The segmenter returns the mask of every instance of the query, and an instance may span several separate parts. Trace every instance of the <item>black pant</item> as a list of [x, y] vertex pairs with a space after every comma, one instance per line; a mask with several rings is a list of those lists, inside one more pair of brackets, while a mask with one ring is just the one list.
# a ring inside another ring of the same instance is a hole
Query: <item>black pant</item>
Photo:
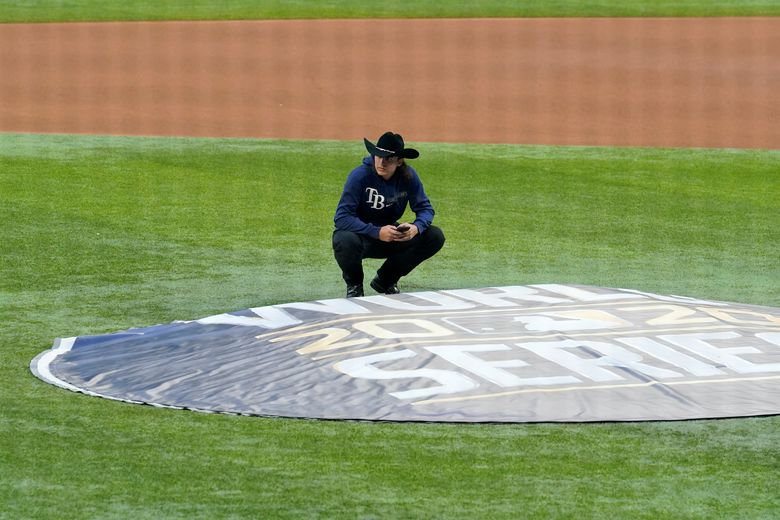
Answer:
[[336, 260], [343, 273], [343, 277], [347, 285], [358, 285], [363, 283], [364, 277], [362, 263], [363, 258], [387, 258], [377, 272], [381, 281], [386, 284], [396, 284], [401, 277], [406, 275], [421, 263], [435, 254], [442, 248], [445, 238], [441, 229], [435, 226], [430, 226], [425, 232], [416, 236], [409, 241], [399, 242], [386, 242], [353, 232], [336, 230], [333, 234], [333, 247]]

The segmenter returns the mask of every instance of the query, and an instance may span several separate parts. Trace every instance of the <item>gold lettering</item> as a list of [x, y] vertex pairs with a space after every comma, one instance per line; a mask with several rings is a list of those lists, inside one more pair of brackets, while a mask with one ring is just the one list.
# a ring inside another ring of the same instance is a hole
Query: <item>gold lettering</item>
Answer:
[[298, 334], [294, 334], [286, 336], [270, 339], [271, 342], [290, 341], [319, 336], [325, 336], [295, 351], [299, 354], [303, 355], [312, 353], [332, 350], [366, 344], [371, 342], [368, 338], [362, 338], [346, 341], [342, 341], [352, 333], [348, 330], [339, 328], [325, 328]]
[[[376, 338], [387, 339], [416, 338], [424, 338], [448, 336], [454, 334], [454, 332], [435, 323], [429, 320], [417, 319], [391, 319], [387, 320], [373, 320], [358, 322], [353, 325], [355, 329], [359, 330]], [[412, 332], [404, 332], [388, 330], [384, 326], [393, 324], [406, 324], [420, 329]]]
[[708, 323], [716, 321], [714, 318], [702, 316], [700, 317], [689, 317], [696, 314], [696, 310], [686, 307], [675, 305], [664, 304], [659, 305], [636, 307], [622, 307], [617, 310], [624, 311], [634, 311], [638, 312], [651, 311], [667, 311], [656, 318], [645, 319], [645, 323], [649, 325], [679, 325], [697, 323]]
[[[748, 310], [740, 309], [706, 308], [698, 308], [720, 320], [731, 323], [761, 325], [780, 325], [780, 317]], [[735, 317], [734, 314], [738, 314], [761, 318], [761, 321], [751, 320], [746, 320]]]

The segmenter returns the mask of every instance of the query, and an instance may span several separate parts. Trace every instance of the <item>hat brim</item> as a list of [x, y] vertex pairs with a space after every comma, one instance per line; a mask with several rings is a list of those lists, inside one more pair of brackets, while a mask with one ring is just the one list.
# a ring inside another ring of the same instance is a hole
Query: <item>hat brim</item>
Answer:
[[383, 158], [393, 156], [393, 155], [409, 159], [413, 159], [419, 157], [419, 153], [416, 149], [410, 148], [404, 148], [399, 154], [393, 151], [381, 149], [366, 139], [364, 137], [364, 143], [367, 150], [371, 155], [381, 157]]

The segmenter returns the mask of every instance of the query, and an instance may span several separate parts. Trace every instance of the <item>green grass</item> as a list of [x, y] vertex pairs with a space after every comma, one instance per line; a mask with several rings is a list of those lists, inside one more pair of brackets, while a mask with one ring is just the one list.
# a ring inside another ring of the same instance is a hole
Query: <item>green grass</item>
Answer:
[[[58, 337], [107, 332], [283, 302], [342, 296], [343, 286], [330, 250], [331, 218], [345, 175], [363, 157], [362, 143], [12, 135], [0, 135], [0, 509], [0, 518], [629, 518], [773, 518], [780, 514], [780, 417], [669, 423], [569, 425], [477, 425], [383, 424], [232, 417], [136, 406], [71, 393], [37, 381], [28, 370], [29, 361]], [[780, 151], [630, 149], [416, 144], [423, 156], [415, 161], [438, 212], [436, 220], [449, 237], [444, 249], [402, 282], [406, 290], [552, 282], [581, 283], [780, 306], [777, 202], [780, 198]]]
[[605, 0], [597, 2], [584, 2], [580, 0], [483, 0], [478, 1], [400, 0], [389, 1], [343, 0], [232, 0], [228, 2], [216, 2], [212, 0], [137, 0], [130, 2], [115, 0], [0, 0], [0, 22], [108, 21], [113, 20], [209, 20], [270, 19], [373, 18], [492, 17], [675, 16], [780, 16], [780, 3], [776, 0]]

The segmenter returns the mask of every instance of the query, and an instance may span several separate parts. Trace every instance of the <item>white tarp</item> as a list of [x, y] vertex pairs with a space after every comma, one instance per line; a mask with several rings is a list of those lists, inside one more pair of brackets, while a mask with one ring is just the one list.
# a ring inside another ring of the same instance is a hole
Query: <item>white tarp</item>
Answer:
[[670, 420], [780, 414], [780, 309], [585, 286], [547, 284], [439, 291], [282, 304], [105, 335], [61, 339], [31, 362], [32, 373], [49, 383], [93, 395], [137, 403], [237, 414], [332, 419], [463, 422], [564, 422]]

